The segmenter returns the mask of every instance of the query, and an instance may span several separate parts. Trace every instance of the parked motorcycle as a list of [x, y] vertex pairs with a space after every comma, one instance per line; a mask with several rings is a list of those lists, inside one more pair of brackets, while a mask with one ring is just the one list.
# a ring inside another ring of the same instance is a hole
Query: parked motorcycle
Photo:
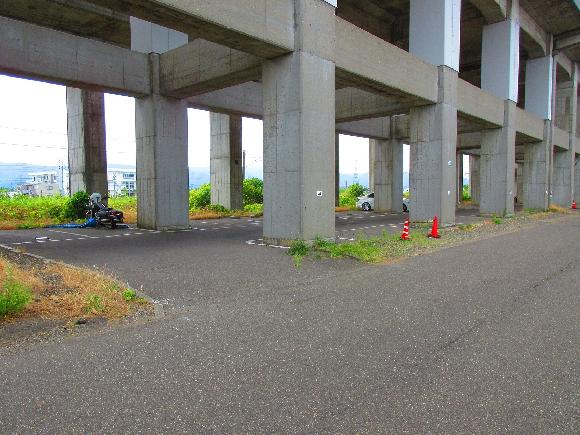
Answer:
[[96, 220], [97, 225], [102, 225], [114, 229], [116, 228], [117, 224], [122, 224], [124, 219], [123, 212], [109, 207], [103, 202], [107, 197], [103, 197], [98, 193], [93, 193], [90, 197], [89, 203], [87, 206], [87, 210], [86, 215], [88, 219], [92, 218]]

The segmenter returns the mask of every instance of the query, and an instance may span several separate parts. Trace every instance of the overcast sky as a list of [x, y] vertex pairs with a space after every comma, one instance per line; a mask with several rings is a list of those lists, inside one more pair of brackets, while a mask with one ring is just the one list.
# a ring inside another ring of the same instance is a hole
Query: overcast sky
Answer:
[[[27, 163], [39, 165], [58, 165], [60, 160], [67, 162], [66, 109], [66, 87], [15, 78], [0, 75], [0, 157], [0, 163]], [[134, 112], [134, 102], [133, 98], [105, 94], [107, 147], [108, 161], [110, 169], [116, 164], [135, 165]], [[204, 111], [188, 109], [189, 127], [189, 167], [209, 167], [209, 144], [210, 138], [209, 113]], [[368, 172], [368, 140], [364, 139], [341, 135], [340, 140], [340, 173]], [[243, 118], [243, 147], [246, 151], [247, 167], [262, 167], [262, 121]], [[408, 171], [408, 147], [405, 147], [405, 171]]]

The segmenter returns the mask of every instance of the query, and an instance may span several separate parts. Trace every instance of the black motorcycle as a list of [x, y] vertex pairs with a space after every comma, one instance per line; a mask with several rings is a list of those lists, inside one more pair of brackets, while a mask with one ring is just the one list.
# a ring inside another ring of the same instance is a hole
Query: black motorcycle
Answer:
[[95, 219], [97, 225], [102, 225], [114, 229], [116, 228], [117, 224], [122, 224], [124, 219], [123, 212], [109, 207], [102, 202], [108, 198], [106, 197], [101, 199], [101, 195], [92, 194], [88, 205], [86, 214], [88, 219], [92, 218]]

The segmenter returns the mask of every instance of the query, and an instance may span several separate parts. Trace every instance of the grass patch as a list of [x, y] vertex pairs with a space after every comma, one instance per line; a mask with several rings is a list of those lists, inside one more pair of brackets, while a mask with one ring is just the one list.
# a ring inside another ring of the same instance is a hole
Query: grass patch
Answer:
[[500, 217], [496, 216], [493, 216], [491, 219], [492, 222], [496, 225], [500, 225], [504, 222], [503, 221]]
[[298, 269], [302, 263], [302, 259], [310, 253], [310, 248], [305, 242], [301, 240], [297, 240], [292, 243], [289, 248], [288, 254], [293, 257], [295, 265]]
[[20, 308], [5, 314], [0, 315], [0, 320], [36, 317], [67, 320], [100, 316], [110, 319], [125, 317], [147, 302], [137, 296], [136, 292], [128, 288], [113, 277], [94, 271], [58, 263], [36, 263], [32, 266], [28, 264], [24, 267], [13, 260], [0, 256], [0, 281], [5, 289], [7, 282], [9, 288], [18, 290], [17, 296], [13, 289], [11, 296], [11, 300], [27, 301], [20, 304]]
[[19, 281], [13, 277], [9, 268], [6, 268], [5, 275], [0, 290], [0, 318], [6, 315], [21, 312], [32, 299], [32, 290], [24, 283]]

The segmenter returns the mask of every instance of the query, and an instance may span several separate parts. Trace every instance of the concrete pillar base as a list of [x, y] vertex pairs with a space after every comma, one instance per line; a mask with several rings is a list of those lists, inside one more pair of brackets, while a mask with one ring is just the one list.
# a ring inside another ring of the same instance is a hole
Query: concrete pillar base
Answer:
[[374, 210], [377, 212], [389, 211], [397, 213], [402, 213], [403, 190], [403, 142], [396, 139], [388, 140], [371, 140], [371, 146], [374, 150], [375, 154], [374, 163]]
[[264, 118], [264, 238], [275, 240], [310, 240], [317, 237], [328, 238], [335, 236], [335, 145], [336, 141], [334, 104], [335, 98], [335, 63], [303, 51], [296, 52], [264, 63], [263, 74]]
[[[142, 228], [161, 230], [184, 229], [189, 227], [188, 204], [188, 141], [187, 106], [186, 101], [163, 97], [154, 92], [151, 96], [135, 99], [136, 119], [137, 171], [138, 226]], [[154, 83], [158, 79], [159, 54], [151, 54], [151, 67]], [[158, 90], [158, 86], [154, 86], [154, 90]]]
[[481, 188], [480, 213], [484, 215], [494, 215], [503, 216], [514, 213], [515, 166], [516, 104], [506, 99], [504, 113], [504, 127], [499, 129], [487, 130], [482, 134], [481, 157], [480, 162]]
[[457, 72], [446, 67], [439, 67], [439, 102], [431, 106], [412, 108], [410, 112], [410, 134], [411, 138], [410, 173], [410, 219], [417, 222], [428, 221], [437, 215], [442, 225], [455, 225], [456, 195], [456, 157], [457, 135], [457, 110], [456, 106], [457, 90]]
[[479, 205], [480, 199], [480, 156], [470, 156], [469, 162], [470, 172], [470, 194], [472, 203]]
[[525, 145], [524, 151], [523, 178], [523, 207], [530, 209], [547, 210], [549, 206], [549, 178], [551, 123], [550, 121], [545, 121], [544, 134], [544, 141]]
[[242, 155], [242, 116], [233, 116], [221, 114], [210, 113], [211, 130], [210, 151], [210, 172], [211, 194], [211, 203], [220, 205], [230, 210], [239, 210], [243, 208], [242, 193], [243, 176]]
[[67, 88], [66, 96], [69, 174], [69, 191], [71, 195], [80, 191], [84, 191], [90, 194], [96, 192], [100, 193], [104, 196], [108, 194], [106, 143], [104, 93], [72, 88]]

